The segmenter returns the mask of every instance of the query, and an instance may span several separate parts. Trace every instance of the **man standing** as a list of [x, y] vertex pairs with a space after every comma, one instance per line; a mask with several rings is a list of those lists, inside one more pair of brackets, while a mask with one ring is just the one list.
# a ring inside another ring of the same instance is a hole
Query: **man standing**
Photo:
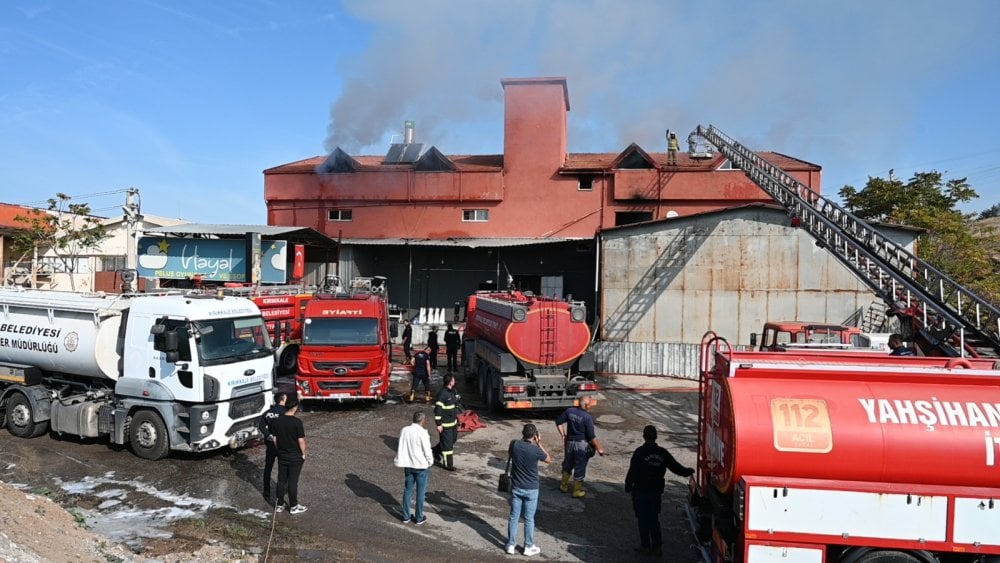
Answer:
[[446, 374], [443, 380], [443, 386], [437, 396], [434, 409], [435, 421], [439, 435], [439, 443], [435, 448], [440, 456], [441, 465], [448, 471], [454, 471], [454, 446], [458, 437], [458, 395], [454, 392], [455, 378], [453, 374]]
[[[297, 514], [307, 511], [306, 507], [298, 503], [298, 481], [306, 456], [306, 445], [303, 424], [295, 415], [298, 409], [298, 401], [294, 398], [290, 398], [286, 403], [286, 412], [274, 420], [272, 428], [278, 452], [278, 475], [277, 496], [275, 511], [280, 512], [290, 505], [289, 514]], [[288, 504], [284, 503], [286, 488], [288, 493]]]
[[429, 350], [430, 363], [432, 368], [436, 370], [439, 350], [438, 335], [436, 326], [431, 326], [427, 338], [427, 346]]
[[564, 459], [562, 463], [562, 479], [560, 487], [561, 492], [568, 492], [570, 479], [573, 478], [573, 498], [583, 498], [586, 494], [583, 484], [586, 474], [587, 465], [589, 461], [588, 446], [593, 446], [597, 454], [603, 456], [605, 453], [595, 435], [594, 418], [589, 412], [595, 402], [591, 396], [584, 396], [580, 401], [580, 407], [570, 407], [556, 418], [555, 423], [560, 434], [564, 441]]
[[429, 376], [431, 368], [429, 356], [427, 349], [419, 351], [413, 356], [412, 362], [412, 376], [411, 389], [409, 395], [409, 401], [413, 402], [416, 390], [421, 383], [423, 383], [426, 402], [430, 402], [431, 396], [429, 387], [430, 383], [430, 378]]
[[667, 469], [679, 476], [688, 477], [694, 473], [693, 469], [685, 467], [675, 460], [669, 452], [656, 444], [657, 432], [654, 426], [648, 424], [643, 431], [644, 444], [633, 453], [625, 481], [625, 491], [631, 493], [634, 512], [637, 518], [641, 545], [636, 551], [643, 555], [662, 556], [662, 538], [659, 517], [665, 481], [664, 476]]
[[275, 443], [275, 439], [271, 429], [272, 422], [287, 411], [285, 404], [287, 396], [284, 392], [276, 392], [274, 395], [274, 405], [260, 418], [259, 428], [262, 434], [266, 449], [263, 482], [263, 495], [270, 505], [271, 501], [271, 477], [274, 463], [278, 455], [278, 451]]
[[412, 327], [409, 320], [405, 319], [403, 322], [404, 326], [402, 333], [402, 346], [405, 359], [405, 363], [410, 364], [412, 357], [411, 353], [412, 339]]
[[677, 154], [679, 150], [679, 140], [678, 140], [675, 132], [669, 132], [667, 137], [668, 151], [668, 165], [675, 166], [677, 165]]
[[415, 486], [416, 492], [414, 520], [417, 525], [423, 524], [426, 520], [423, 512], [430, 467], [434, 462], [430, 445], [429, 432], [424, 428], [426, 416], [422, 411], [418, 411], [413, 414], [412, 423], [401, 431], [394, 463], [396, 467], [404, 468], [405, 482], [402, 503], [402, 519], [403, 523], [411, 522], [410, 505]]
[[458, 330], [454, 328], [452, 324], [448, 322], [447, 328], [444, 334], [444, 341], [446, 349], [448, 372], [458, 372], [458, 353], [461, 339]]
[[525, 540], [523, 552], [525, 556], [532, 556], [541, 552], [540, 548], [534, 544], [534, 516], [537, 507], [539, 494], [539, 481], [538, 462], [551, 463], [551, 456], [541, 445], [541, 440], [535, 424], [524, 424], [522, 432], [522, 441], [512, 441], [509, 452], [511, 463], [511, 508], [508, 524], [508, 540], [506, 546], [506, 553], [514, 555], [516, 550], [519, 519], [523, 516], [524, 522]]

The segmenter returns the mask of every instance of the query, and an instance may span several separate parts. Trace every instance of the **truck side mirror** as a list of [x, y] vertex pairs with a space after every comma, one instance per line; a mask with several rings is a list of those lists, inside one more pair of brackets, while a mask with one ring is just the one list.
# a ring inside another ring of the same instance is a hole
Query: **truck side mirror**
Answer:
[[757, 345], [757, 334], [755, 333], [751, 333], [750, 338], [750, 343], [751, 347], [756, 347]]

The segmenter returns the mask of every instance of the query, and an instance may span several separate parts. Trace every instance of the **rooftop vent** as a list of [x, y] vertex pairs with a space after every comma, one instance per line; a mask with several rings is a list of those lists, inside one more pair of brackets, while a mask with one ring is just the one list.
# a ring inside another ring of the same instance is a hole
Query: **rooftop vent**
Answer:
[[383, 164], [411, 164], [416, 162], [423, 153], [424, 145], [421, 143], [414, 143], [415, 133], [415, 122], [411, 120], [404, 121], [404, 128], [403, 143], [392, 143], [383, 161]]

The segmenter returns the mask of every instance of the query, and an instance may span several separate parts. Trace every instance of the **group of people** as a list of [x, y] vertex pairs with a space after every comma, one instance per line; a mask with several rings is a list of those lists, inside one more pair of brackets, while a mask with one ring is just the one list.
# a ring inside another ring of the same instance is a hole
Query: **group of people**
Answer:
[[[412, 423], [401, 430], [394, 464], [404, 470], [404, 489], [401, 507], [402, 522], [419, 525], [425, 523], [424, 506], [430, 469], [436, 462], [453, 471], [453, 441], [447, 441], [444, 424], [453, 419], [446, 407], [454, 393], [454, 377], [449, 374], [435, 405], [435, 419], [440, 438], [438, 446], [431, 448], [425, 413], [417, 411], [413, 414]], [[695, 472], [677, 462], [669, 452], [656, 444], [657, 432], [654, 426], [646, 426], [643, 432], [644, 444], [633, 453], [625, 480], [625, 490], [631, 494], [633, 509], [638, 521], [640, 544], [635, 550], [642, 555], [661, 555], [662, 538], [659, 517], [667, 470], [685, 478]], [[525, 556], [537, 555], [542, 550], [534, 541], [534, 516], [538, 505], [540, 486], [538, 463], [552, 463], [552, 457], [542, 444], [542, 437], [535, 424], [528, 423], [523, 426], [520, 440], [512, 440], [508, 449], [508, 464], [511, 486], [507, 541], [504, 548], [507, 554], [517, 553], [519, 522], [524, 520], [524, 540], [522, 552]], [[567, 493], [572, 478], [574, 498], [582, 498], [586, 495], [583, 484], [589, 459], [595, 455], [605, 455], [605, 451], [596, 437], [593, 417], [589, 411], [595, 403], [588, 395], [581, 399], [579, 407], [571, 407], [558, 416], [555, 423], [564, 445], [560, 491]]]

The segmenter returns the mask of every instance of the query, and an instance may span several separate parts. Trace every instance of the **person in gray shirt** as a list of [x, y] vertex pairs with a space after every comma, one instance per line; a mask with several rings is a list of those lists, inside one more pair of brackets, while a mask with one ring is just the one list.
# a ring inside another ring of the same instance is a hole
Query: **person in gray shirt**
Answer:
[[525, 540], [523, 554], [530, 557], [541, 552], [540, 548], [534, 544], [534, 515], [538, 505], [539, 484], [538, 462], [551, 463], [551, 457], [541, 444], [541, 438], [535, 425], [530, 423], [524, 425], [522, 432], [522, 440], [511, 442], [509, 453], [511, 461], [511, 508], [508, 524], [508, 540], [505, 551], [509, 554], [515, 554], [518, 537], [518, 523], [522, 516], [524, 521]]

